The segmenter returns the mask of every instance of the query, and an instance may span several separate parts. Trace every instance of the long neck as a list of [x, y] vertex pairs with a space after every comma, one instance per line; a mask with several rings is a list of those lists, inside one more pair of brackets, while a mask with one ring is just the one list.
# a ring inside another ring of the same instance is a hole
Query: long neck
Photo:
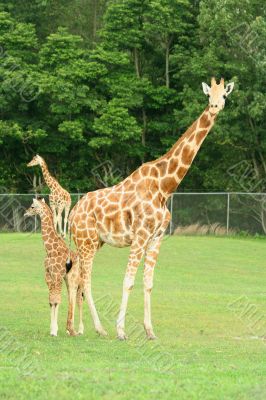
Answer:
[[55, 185], [55, 180], [51, 175], [48, 169], [46, 162], [43, 160], [40, 165], [41, 167], [44, 179], [47, 185], [50, 189], [53, 189]]
[[55, 244], [55, 242], [61, 242], [61, 239], [57, 234], [54, 227], [53, 218], [52, 213], [47, 210], [45, 213], [40, 216], [41, 220], [41, 231], [44, 244], [48, 256], [50, 251], [53, 251], [53, 244]]
[[203, 142], [213, 125], [216, 117], [216, 115], [210, 113], [208, 106], [200, 116], [188, 129], [167, 153], [159, 159], [154, 162], [154, 165], [159, 169], [160, 173], [159, 183], [160, 191], [167, 197], [176, 190], [186, 174]]

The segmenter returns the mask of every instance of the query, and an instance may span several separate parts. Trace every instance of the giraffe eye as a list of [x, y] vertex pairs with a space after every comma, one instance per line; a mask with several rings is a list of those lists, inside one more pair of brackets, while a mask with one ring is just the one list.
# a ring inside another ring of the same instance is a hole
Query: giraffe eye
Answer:
[[223, 95], [223, 97], [225, 100], [227, 96], [225, 95]]

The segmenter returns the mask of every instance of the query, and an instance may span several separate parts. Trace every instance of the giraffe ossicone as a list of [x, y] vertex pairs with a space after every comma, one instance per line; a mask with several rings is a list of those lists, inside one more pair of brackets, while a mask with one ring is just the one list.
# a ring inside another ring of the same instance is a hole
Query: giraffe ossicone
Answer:
[[[53, 213], [54, 225], [56, 230], [58, 226], [59, 233], [64, 237], [66, 237], [66, 233], [68, 218], [70, 210], [71, 204], [71, 197], [70, 195], [49, 172], [47, 165], [45, 161], [42, 157], [37, 154], [27, 165], [29, 167], [37, 166], [38, 165], [41, 167], [44, 179], [46, 183], [50, 190], [49, 201]], [[62, 215], [64, 211], [64, 228], [62, 228]]]
[[125, 328], [125, 319], [129, 295], [134, 285], [135, 277], [140, 261], [144, 256], [144, 325], [148, 339], [155, 339], [151, 318], [151, 293], [153, 285], [153, 274], [162, 239], [170, 220], [170, 213], [167, 207], [167, 200], [180, 184], [191, 165], [199, 149], [213, 125], [218, 114], [224, 107], [226, 97], [233, 91], [233, 82], [224, 88], [224, 79], [218, 85], [213, 77], [210, 87], [203, 82], [203, 91], [209, 98], [209, 104], [197, 120], [192, 124], [167, 153], [158, 159], [142, 165], [128, 177], [115, 186], [87, 193], [75, 206], [71, 212], [69, 220], [71, 231], [78, 250], [81, 272], [84, 284], [84, 290], [93, 318], [96, 331], [101, 332], [103, 331], [94, 303], [91, 290], [91, 275], [93, 259], [98, 249], [105, 243], [118, 247], [130, 246], [130, 252], [124, 280], [121, 305], [117, 323], [117, 337], [122, 340], [126, 339]]

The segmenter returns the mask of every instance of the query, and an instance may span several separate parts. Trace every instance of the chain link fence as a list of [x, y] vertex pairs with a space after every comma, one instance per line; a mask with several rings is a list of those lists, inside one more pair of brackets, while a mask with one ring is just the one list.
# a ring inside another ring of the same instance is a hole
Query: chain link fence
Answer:
[[172, 216], [169, 231], [170, 234], [205, 234], [226, 235], [239, 234], [262, 235], [266, 234], [266, 193], [174, 193], [171, 198], [170, 203], [170, 209]]
[[[40, 219], [38, 216], [25, 218], [24, 215], [25, 211], [30, 207], [34, 198], [39, 197], [43, 197], [49, 205], [49, 194], [13, 194], [5, 193], [0, 195], [0, 232], [40, 232]], [[72, 204], [72, 208], [77, 202], [84, 194], [75, 193], [71, 194]]]
[[[252, 235], [262, 235], [266, 234], [266, 193], [174, 193], [169, 200], [168, 204], [172, 217], [168, 230], [168, 234], [185, 235], [205, 235], [209, 234], [220, 235], [247, 234]], [[38, 217], [32, 218], [24, 218], [25, 211], [31, 204], [35, 194], [11, 194], [5, 193], [0, 195], [0, 232], [36, 232], [40, 231], [40, 222]], [[72, 207], [83, 195], [82, 193], [71, 194], [72, 200]], [[48, 203], [48, 194], [42, 195]]]

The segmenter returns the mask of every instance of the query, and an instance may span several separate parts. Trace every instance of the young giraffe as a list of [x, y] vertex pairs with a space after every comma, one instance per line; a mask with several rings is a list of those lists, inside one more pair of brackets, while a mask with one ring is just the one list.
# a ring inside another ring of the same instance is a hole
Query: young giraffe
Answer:
[[[58, 309], [61, 302], [61, 297], [62, 283], [64, 278], [68, 291], [69, 301], [69, 305], [67, 324], [67, 331], [72, 336], [76, 335], [74, 328], [74, 320], [75, 302], [77, 302], [79, 309], [79, 328], [78, 333], [83, 334], [84, 328], [82, 318], [82, 305], [83, 301], [82, 294], [82, 283], [80, 278], [78, 258], [76, 254], [69, 250], [64, 241], [57, 233], [54, 228], [52, 212], [47, 204], [42, 200], [33, 199], [31, 207], [25, 212], [24, 216], [27, 217], [36, 215], [40, 215], [42, 236], [46, 252], [45, 265], [45, 278], [49, 291], [49, 302], [51, 309], [51, 321], [50, 332], [51, 336], [57, 336], [58, 326], [57, 322], [58, 318]], [[69, 257], [71, 261], [67, 263]]]
[[[37, 155], [26, 165], [29, 167], [40, 165], [43, 175], [45, 181], [51, 192], [49, 196], [49, 202], [53, 213], [54, 225], [56, 230], [58, 225], [59, 233], [65, 237], [66, 237], [66, 228], [68, 220], [68, 217], [71, 205], [71, 198], [69, 193], [64, 189], [62, 187], [55, 178], [50, 175], [47, 165], [44, 159], [41, 156]], [[64, 222], [64, 230], [62, 230], [62, 214], [65, 209]]]
[[206, 83], [202, 83], [204, 92], [209, 98], [209, 104], [202, 114], [188, 129], [172, 148], [165, 155], [154, 161], [145, 163], [122, 182], [110, 188], [106, 188], [88, 193], [78, 202], [72, 211], [69, 220], [73, 237], [78, 249], [82, 277], [84, 281], [84, 290], [93, 318], [96, 331], [105, 334], [99, 319], [93, 300], [91, 292], [91, 274], [93, 259], [97, 250], [104, 243], [119, 247], [130, 246], [130, 253], [123, 285], [123, 292], [121, 305], [117, 323], [117, 337], [122, 340], [126, 339], [125, 328], [125, 318], [129, 294], [133, 287], [137, 269], [142, 257], [145, 256], [144, 265], [144, 325], [148, 339], [155, 339], [151, 319], [151, 293], [153, 285], [153, 274], [162, 238], [170, 220], [170, 213], [167, 208], [167, 200], [183, 179], [191, 165], [199, 149], [211, 128], [220, 110], [224, 109], [225, 99], [232, 91], [234, 84], [230, 83], [225, 88], [223, 78], [218, 85], [213, 77], [210, 88]]

